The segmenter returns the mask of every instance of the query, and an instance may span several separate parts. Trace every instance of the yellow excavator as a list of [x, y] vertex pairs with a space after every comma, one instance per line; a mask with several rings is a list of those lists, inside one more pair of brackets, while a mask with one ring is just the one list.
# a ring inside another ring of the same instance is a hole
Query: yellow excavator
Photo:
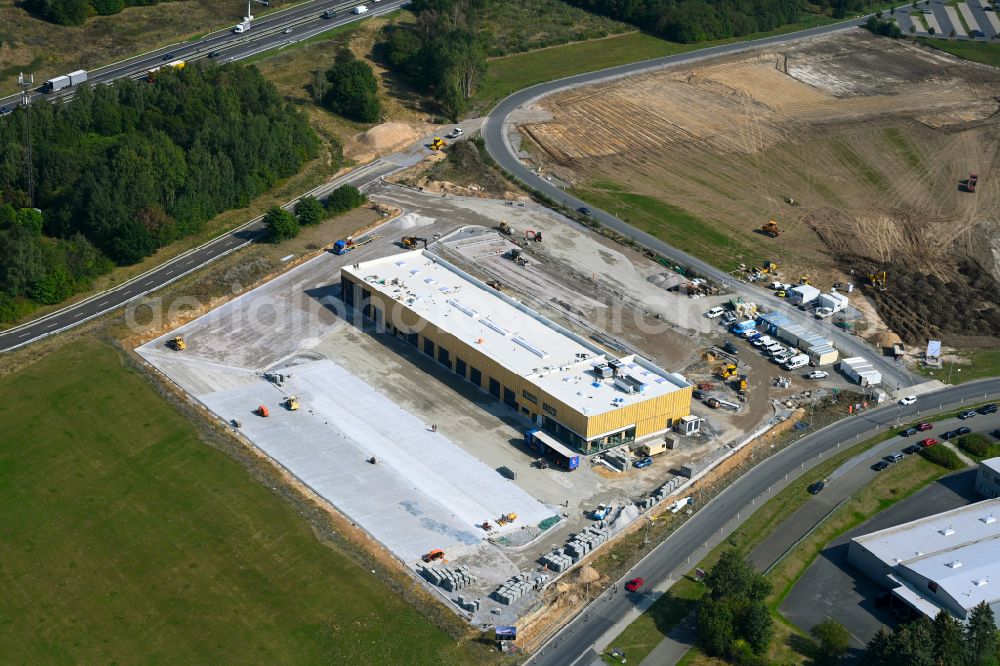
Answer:
[[867, 275], [872, 286], [879, 291], [886, 291], [887, 287], [887, 272], [884, 271]]
[[430, 150], [435, 151], [443, 150], [447, 145], [447, 143], [439, 137], [435, 137], [432, 141], [430, 145]]
[[507, 222], [502, 219], [499, 224], [499, 232], [500, 234], [509, 236], [513, 235], [513, 230]]
[[401, 240], [402, 245], [408, 249], [412, 249], [416, 247], [418, 243], [422, 242], [425, 250], [427, 246], [427, 240], [426, 238], [411, 236], [404, 236]]
[[167, 343], [170, 348], [177, 351], [181, 351], [186, 349], [186, 342], [182, 336], [176, 336]]

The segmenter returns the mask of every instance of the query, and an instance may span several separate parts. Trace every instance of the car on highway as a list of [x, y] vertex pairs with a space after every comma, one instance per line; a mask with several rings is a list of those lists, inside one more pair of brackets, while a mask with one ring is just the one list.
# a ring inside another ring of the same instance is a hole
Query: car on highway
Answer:
[[971, 433], [971, 428], [967, 427], [961, 427], [955, 430], [956, 436], [962, 436], [967, 435]]
[[933, 438], [927, 438], [920, 441], [919, 444], [922, 448], [928, 448], [935, 445], [939, 443], [937, 439]]
[[459, 127], [455, 127], [453, 130], [446, 135], [446, 138], [455, 139], [464, 135], [464, 131]]
[[175, 54], [173, 52], [169, 52], [162, 56], [162, 60], [165, 61], [173, 60], [175, 58]]
[[910, 455], [915, 454], [919, 452], [921, 448], [919, 445], [914, 444], [902, 449], [903, 453], [909, 454]]
[[283, 32], [283, 34], [288, 34], [292, 33], [293, 29], [292, 27], [287, 27]]
[[990, 404], [983, 405], [977, 409], [977, 412], [982, 415], [986, 415], [990, 414], [997, 413], [998, 409], [997, 405], [994, 403], [988, 403]]
[[918, 431], [923, 432], [933, 429], [933, 424], [928, 422], [922, 422], [916, 426]]
[[811, 494], [815, 495], [822, 491], [825, 487], [825, 480], [820, 480], [808, 486], [807, 491]]
[[633, 467], [641, 469], [653, 465], [653, 458], [648, 456], [637, 460], [633, 463]]
[[808, 373], [807, 377], [811, 379], [821, 379], [826, 378], [829, 376], [828, 372], [820, 370], [816, 370]]
[[633, 579], [632, 579], [625, 584], [625, 589], [630, 592], [636, 592], [643, 586], [645, 582], [644, 578], [638, 577]]
[[899, 400], [899, 405], [906, 406], [911, 405], [915, 403], [917, 399], [916, 396], [911, 395], [903, 398]]
[[324, 11], [320, 18], [327, 19], [334, 18], [337, 14], [336, 10], [332, 9], [327, 9], [329, 10]]
[[889, 467], [891, 464], [883, 460], [879, 460], [879, 461], [872, 465], [871, 469], [877, 472], [883, 471]]
[[220, 55], [220, 51], [210, 51], [207, 55], [208, 58], [215, 58], [219, 56]]
[[978, 413], [974, 410], [966, 410], [958, 414], [958, 418], [963, 420], [975, 417]]
[[909, 437], [914, 435], [918, 432], [917, 428], [913, 427], [909, 427], [899, 432], [899, 435], [903, 437]]

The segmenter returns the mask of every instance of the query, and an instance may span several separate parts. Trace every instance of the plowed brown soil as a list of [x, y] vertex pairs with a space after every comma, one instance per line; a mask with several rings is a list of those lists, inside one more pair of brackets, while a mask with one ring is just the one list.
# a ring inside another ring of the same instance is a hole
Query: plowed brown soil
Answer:
[[[970, 323], [929, 320], [907, 304], [905, 293], [877, 298], [880, 314], [905, 338], [954, 333], [987, 334], [994, 316], [1000, 326], [1000, 282], [1000, 153], [1000, 70], [967, 62], [900, 40], [881, 39], [860, 30], [746, 55], [703, 61], [694, 66], [627, 78], [545, 98], [539, 103], [552, 119], [522, 126], [537, 159], [585, 193], [615, 186], [680, 207], [762, 257], [778, 261], [789, 276], [808, 275], [823, 288], [835, 281], [863, 283], [866, 271], [887, 268], [891, 293], [894, 274], [931, 274], [982, 315]], [[774, 240], [754, 231], [773, 218], [785, 232]], [[980, 185], [975, 195], [961, 191], [960, 180], [977, 171]], [[662, 234], [669, 241], [669, 223]]]

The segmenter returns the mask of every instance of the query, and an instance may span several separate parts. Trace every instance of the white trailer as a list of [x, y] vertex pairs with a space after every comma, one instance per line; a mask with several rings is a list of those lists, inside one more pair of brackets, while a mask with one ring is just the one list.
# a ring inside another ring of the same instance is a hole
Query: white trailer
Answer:
[[69, 77], [71, 86], [75, 86], [87, 81], [88, 77], [87, 72], [83, 70], [77, 70], [66, 75]]

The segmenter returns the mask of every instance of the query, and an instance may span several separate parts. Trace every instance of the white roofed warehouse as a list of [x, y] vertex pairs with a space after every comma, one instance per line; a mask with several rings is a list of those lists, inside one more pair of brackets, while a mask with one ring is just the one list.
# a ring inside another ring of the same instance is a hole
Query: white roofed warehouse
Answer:
[[1000, 616], [1000, 499], [990, 499], [855, 538], [849, 544], [847, 560], [876, 582], [891, 589], [893, 596], [918, 612], [932, 618], [943, 608], [960, 620], [965, 620], [974, 607], [984, 601], [991, 606], [995, 617]]
[[491, 394], [573, 449], [589, 453], [670, 430], [681, 417], [689, 415], [693, 386], [680, 374], [666, 372], [640, 356], [610, 357], [606, 351], [422, 249], [345, 267], [341, 272], [342, 299], [377, 324], [380, 330], [395, 334], [479, 388]]

